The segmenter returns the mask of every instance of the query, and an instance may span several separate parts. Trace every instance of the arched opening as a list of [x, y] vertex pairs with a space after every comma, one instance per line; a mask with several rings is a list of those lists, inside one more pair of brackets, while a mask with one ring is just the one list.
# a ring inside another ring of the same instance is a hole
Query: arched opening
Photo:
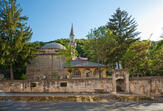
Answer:
[[81, 72], [77, 69], [75, 69], [72, 73], [72, 77], [81, 77]]
[[123, 79], [118, 79], [116, 82], [116, 91], [119, 92], [125, 92], [125, 80]]
[[85, 72], [85, 76], [87, 77], [91, 77], [92, 73], [88, 68]]
[[93, 76], [97, 78], [99, 77], [99, 70], [97, 69], [95, 69], [94, 73], [93, 71]]

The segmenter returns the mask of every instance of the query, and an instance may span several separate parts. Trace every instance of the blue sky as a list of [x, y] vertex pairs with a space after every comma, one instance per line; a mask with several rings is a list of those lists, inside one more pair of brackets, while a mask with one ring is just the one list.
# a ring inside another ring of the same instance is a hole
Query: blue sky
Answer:
[[163, 0], [17, 0], [20, 4], [23, 9], [23, 15], [25, 15], [29, 17], [29, 21], [28, 22], [30, 25], [33, 31], [33, 36], [31, 41], [49, 41], [58, 39], [63, 38], [69, 38], [69, 35], [72, 22], [74, 25], [75, 38], [79, 39], [82, 38], [86, 38], [85, 36], [87, 35], [90, 30], [91, 29], [96, 28], [102, 25], [105, 25], [110, 17], [115, 11], [119, 6], [122, 10], [125, 10], [131, 15], [134, 17], [138, 24], [138, 31], [142, 32], [140, 36], [141, 36], [142, 41], [144, 39], [149, 39], [149, 38], [152, 33], [152, 35], [150, 39], [153, 40], [160, 40], [161, 38], [159, 37], [162, 32], [163, 24]]

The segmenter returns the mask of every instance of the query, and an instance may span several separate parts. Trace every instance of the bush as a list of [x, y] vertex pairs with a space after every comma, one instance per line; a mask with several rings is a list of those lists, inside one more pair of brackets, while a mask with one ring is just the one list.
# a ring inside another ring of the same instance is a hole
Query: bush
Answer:
[[27, 76], [26, 74], [22, 74], [21, 78], [22, 80], [26, 80]]

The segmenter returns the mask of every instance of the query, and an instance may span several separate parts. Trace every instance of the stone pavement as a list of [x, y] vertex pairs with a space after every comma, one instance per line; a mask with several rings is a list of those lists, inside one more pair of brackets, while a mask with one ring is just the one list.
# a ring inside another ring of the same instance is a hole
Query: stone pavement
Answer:
[[10, 93], [4, 92], [0, 92], [0, 96], [109, 96], [113, 95], [122, 96], [139, 96], [135, 94], [130, 94], [120, 93], [116, 94], [102, 93], [54, 93], [50, 92], [52, 93], [45, 93], [47, 92], [43, 93], [45, 92], [38, 93], [40, 92], [34, 93], [23, 93], [25, 92], [21, 93], [15, 93], [17, 92], [13, 93], [9, 92]]
[[0, 102], [0, 111], [163, 111], [163, 101], [162, 103], [160, 102], [115, 102], [97, 103], [85, 103], [67, 102], [56, 103], [52, 102]]

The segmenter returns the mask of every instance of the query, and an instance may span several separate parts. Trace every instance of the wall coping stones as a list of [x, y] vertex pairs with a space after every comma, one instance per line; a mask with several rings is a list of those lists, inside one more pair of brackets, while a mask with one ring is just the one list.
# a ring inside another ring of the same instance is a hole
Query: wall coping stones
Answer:
[[145, 77], [131, 77], [128, 79], [133, 80], [141, 80], [154, 79], [163, 79], [163, 76], [149, 76]]
[[72, 81], [81, 81], [85, 80], [83, 81], [96, 80], [110, 80], [113, 78], [100, 78], [102, 79], [96, 78], [84, 78], [82, 79], [52, 79], [38, 80], [0, 80], [0, 82], [35, 82], [48, 81], [69, 81], [67, 82]]

